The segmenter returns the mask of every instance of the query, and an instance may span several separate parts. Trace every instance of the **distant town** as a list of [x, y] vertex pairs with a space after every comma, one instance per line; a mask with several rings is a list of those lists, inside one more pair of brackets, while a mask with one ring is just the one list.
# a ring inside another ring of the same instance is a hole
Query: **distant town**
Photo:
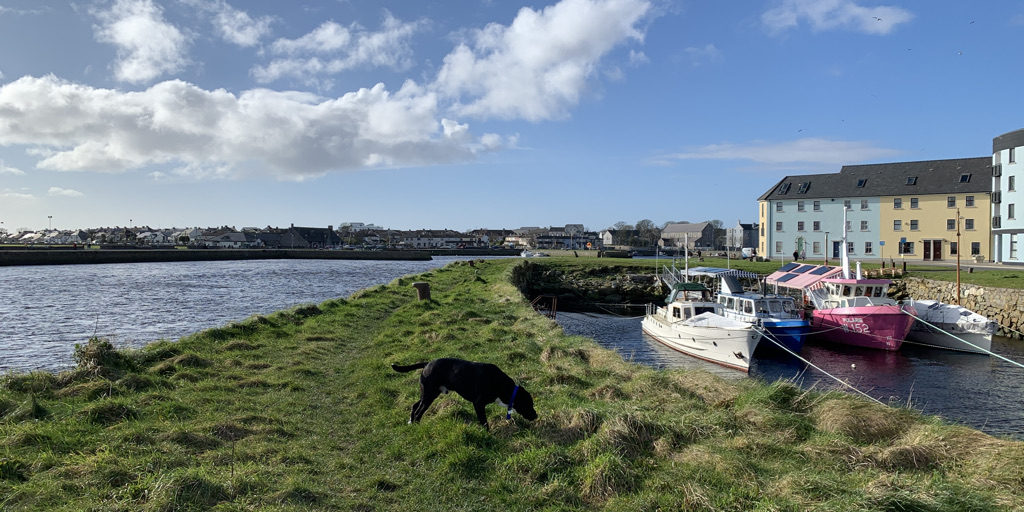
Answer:
[[192, 228], [110, 227], [67, 230], [19, 230], [16, 234], [0, 230], [0, 244], [11, 246], [60, 246], [64, 247], [123, 246], [160, 248], [185, 247], [211, 249], [410, 249], [415, 250], [485, 248], [591, 250], [667, 247], [715, 250], [729, 248], [755, 247], [757, 242], [757, 225], [737, 223], [734, 227], [726, 227], [718, 220], [699, 222], [670, 222], [658, 227], [652, 221], [644, 219], [632, 225], [621, 222], [601, 231], [589, 230], [582, 224], [542, 227], [522, 227], [515, 229], [477, 229], [466, 232], [443, 229], [398, 230], [357, 222], [346, 222], [338, 226], [314, 227], [236, 227]]

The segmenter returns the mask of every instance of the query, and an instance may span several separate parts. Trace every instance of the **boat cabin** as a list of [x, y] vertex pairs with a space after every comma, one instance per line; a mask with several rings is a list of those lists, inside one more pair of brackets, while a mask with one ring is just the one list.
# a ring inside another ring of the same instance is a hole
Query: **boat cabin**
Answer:
[[760, 296], [747, 297], [726, 295], [719, 295], [718, 300], [725, 310], [734, 314], [738, 317], [748, 317], [751, 321], [757, 318], [772, 317], [794, 317], [798, 314], [794, 298], [779, 296], [770, 297]]
[[692, 302], [680, 302], [676, 301], [668, 306], [669, 312], [669, 321], [687, 320], [693, 317], [707, 312], [719, 314], [718, 305], [714, 303]]
[[888, 288], [891, 282], [887, 280], [843, 279], [841, 280], [824, 280], [820, 288], [811, 293], [811, 297], [815, 302], [815, 306], [821, 309], [830, 309], [840, 307], [856, 307], [895, 304], [893, 300], [888, 297]]

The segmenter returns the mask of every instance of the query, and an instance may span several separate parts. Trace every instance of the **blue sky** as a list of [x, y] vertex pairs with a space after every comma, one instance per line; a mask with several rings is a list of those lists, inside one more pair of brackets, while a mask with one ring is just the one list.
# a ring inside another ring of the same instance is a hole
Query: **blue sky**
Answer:
[[842, 165], [990, 155], [992, 137], [1024, 127], [1020, 112], [1024, 5], [1017, 1], [953, 1], [779, 0], [732, 2], [640, 0], [568, 0], [531, 3], [490, 0], [405, 1], [135, 0], [94, 1], [0, 0], [0, 229], [126, 226], [317, 226], [356, 220], [397, 229], [444, 228], [461, 230], [580, 223], [597, 231], [620, 221], [756, 221], [756, 198], [785, 174], [836, 172]]

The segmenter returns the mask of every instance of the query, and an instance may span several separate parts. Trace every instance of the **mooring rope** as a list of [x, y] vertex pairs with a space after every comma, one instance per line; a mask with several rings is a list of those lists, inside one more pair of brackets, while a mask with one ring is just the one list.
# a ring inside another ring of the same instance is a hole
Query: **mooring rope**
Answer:
[[753, 328], [762, 334], [762, 336], [768, 339], [786, 352], [808, 365], [861, 395], [883, 406], [888, 405], [862, 391], [852, 385], [820, 368], [791, 350], [779, 341], [768, 331], [755, 325]]
[[1014, 361], [996, 353], [973, 344], [951, 333], [946, 331], [931, 323], [917, 316], [907, 312], [908, 315], [928, 326], [952, 337], [957, 340], [977, 349], [989, 355], [994, 356], [1017, 366], [1024, 368], [1024, 364]]

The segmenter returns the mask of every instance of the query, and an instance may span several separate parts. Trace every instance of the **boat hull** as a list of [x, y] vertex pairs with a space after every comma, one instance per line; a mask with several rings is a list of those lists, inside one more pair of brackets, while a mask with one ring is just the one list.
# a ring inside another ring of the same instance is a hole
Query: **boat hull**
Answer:
[[766, 350], [783, 351], [772, 339], [776, 340], [791, 352], [797, 353], [801, 351], [807, 336], [810, 330], [810, 324], [805, 320], [780, 320], [770, 321], [766, 320], [762, 322], [764, 329], [772, 336], [767, 341], [759, 344], [762, 350]]
[[[942, 332], [919, 322], [915, 322], [907, 336], [904, 342], [937, 348], [982, 354], [988, 354], [991, 350], [991, 335], [971, 332], [956, 332], [956, 325], [950, 325], [936, 324], [936, 326], [946, 332]], [[950, 332], [957, 338], [945, 333]]]
[[814, 310], [812, 314], [812, 328], [816, 331], [815, 340], [892, 351], [899, 350], [914, 321], [914, 317], [906, 313], [917, 314], [910, 306], [886, 305], [876, 306], [844, 307], [838, 308]]
[[745, 372], [749, 371], [750, 358], [757, 346], [761, 336], [758, 332], [752, 329], [732, 329], [683, 325], [679, 323], [671, 324], [665, 322], [654, 315], [646, 315], [642, 323], [642, 330], [659, 342], [675, 350], [696, 358]]

